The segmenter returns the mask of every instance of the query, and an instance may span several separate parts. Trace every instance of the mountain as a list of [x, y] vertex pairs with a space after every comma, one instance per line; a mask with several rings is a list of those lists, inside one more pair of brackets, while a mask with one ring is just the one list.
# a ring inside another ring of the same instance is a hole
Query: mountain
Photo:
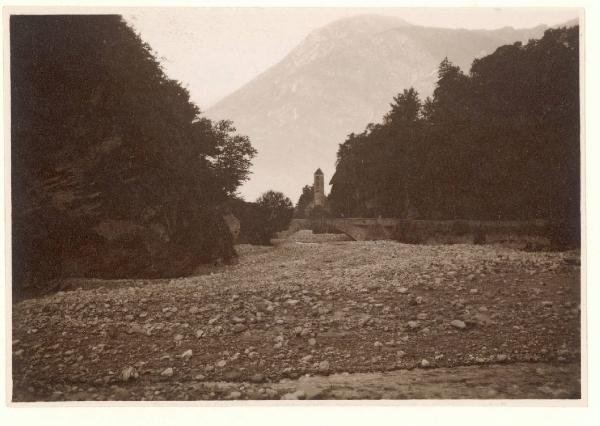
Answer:
[[411, 86], [415, 87], [423, 98], [433, 93], [439, 63], [446, 56], [467, 73], [474, 58], [493, 53], [498, 46], [541, 37], [547, 27], [542, 25], [529, 29], [516, 29], [509, 27], [493, 30], [473, 30], [434, 28], [413, 25], [399, 18], [365, 15], [336, 21], [311, 33], [281, 61], [206, 111], [207, 116], [212, 119], [232, 119], [239, 132], [249, 136], [259, 153], [254, 162], [253, 174], [241, 191], [246, 198], [253, 199], [268, 189], [281, 190], [295, 201], [300, 193], [303, 185], [312, 183], [312, 173], [319, 167], [324, 171], [326, 183], [334, 171], [338, 145], [352, 132], [361, 132], [369, 122], [378, 122], [387, 111], [394, 95]]

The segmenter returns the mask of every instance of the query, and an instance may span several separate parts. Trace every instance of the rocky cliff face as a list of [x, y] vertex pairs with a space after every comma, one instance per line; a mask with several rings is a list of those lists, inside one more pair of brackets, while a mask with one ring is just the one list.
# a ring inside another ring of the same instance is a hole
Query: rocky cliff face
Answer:
[[541, 36], [546, 27], [518, 30], [508, 27], [493, 31], [477, 30], [457, 30], [416, 26], [396, 18], [373, 16], [360, 16], [335, 22], [312, 33], [282, 61], [208, 110], [207, 115], [214, 119], [231, 118], [239, 131], [250, 136], [259, 153], [254, 162], [254, 174], [241, 192], [251, 199], [270, 187], [296, 199], [304, 185], [310, 182], [313, 170], [318, 166], [323, 169], [327, 181], [334, 171], [337, 147], [349, 133], [362, 131], [369, 122], [378, 122], [388, 109], [394, 95], [411, 86], [415, 87], [423, 98], [432, 93], [437, 76], [437, 67], [445, 56], [467, 72], [474, 58], [492, 53], [498, 46]]

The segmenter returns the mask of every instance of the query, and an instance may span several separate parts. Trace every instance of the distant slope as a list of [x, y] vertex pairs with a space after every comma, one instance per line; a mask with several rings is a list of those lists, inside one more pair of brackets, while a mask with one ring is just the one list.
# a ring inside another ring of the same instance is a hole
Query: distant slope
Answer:
[[412, 25], [400, 19], [368, 15], [339, 20], [313, 32], [280, 62], [205, 112], [212, 119], [232, 119], [239, 132], [249, 135], [258, 151], [251, 179], [242, 189], [242, 194], [251, 200], [267, 189], [279, 190], [296, 200], [303, 185], [311, 183], [313, 170], [322, 167], [327, 182], [334, 170], [337, 147], [350, 132], [361, 132], [369, 122], [378, 122], [387, 110], [394, 95], [413, 85], [424, 98], [432, 93], [439, 63], [446, 56], [467, 72], [474, 58], [492, 53], [500, 45], [541, 37], [547, 26], [518, 30], [508, 27], [492, 31], [431, 28]]

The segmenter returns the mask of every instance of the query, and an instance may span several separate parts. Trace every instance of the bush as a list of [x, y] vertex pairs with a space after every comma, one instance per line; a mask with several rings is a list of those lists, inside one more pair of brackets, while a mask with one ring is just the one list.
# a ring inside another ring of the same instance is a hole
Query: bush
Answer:
[[293, 214], [293, 207], [290, 200], [282, 194], [274, 191], [269, 191], [264, 194], [254, 203], [236, 199], [230, 200], [229, 205], [230, 210], [240, 221], [240, 230], [239, 243], [245, 243], [259, 245], [270, 245], [273, 237], [275, 233], [287, 229], [291, 221]]

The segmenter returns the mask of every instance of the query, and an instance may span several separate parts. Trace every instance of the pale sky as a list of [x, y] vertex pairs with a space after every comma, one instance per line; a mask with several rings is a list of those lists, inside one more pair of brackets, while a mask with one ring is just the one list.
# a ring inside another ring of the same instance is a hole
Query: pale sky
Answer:
[[234, 91], [271, 66], [278, 62], [313, 30], [341, 18], [363, 14], [374, 14], [399, 17], [417, 25], [453, 28], [490, 29], [512, 26], [516, 28], [532, 27], [540, 24], [555, 25], [579, 16], [579, 9], [555, 8], [503, 8], [345, 8], [149, 8], [145, 9], [131, 9], [123, 16], [156, 52], [169, 76], [182, 82], [190, 91], [192, 99], [203, 110]]

